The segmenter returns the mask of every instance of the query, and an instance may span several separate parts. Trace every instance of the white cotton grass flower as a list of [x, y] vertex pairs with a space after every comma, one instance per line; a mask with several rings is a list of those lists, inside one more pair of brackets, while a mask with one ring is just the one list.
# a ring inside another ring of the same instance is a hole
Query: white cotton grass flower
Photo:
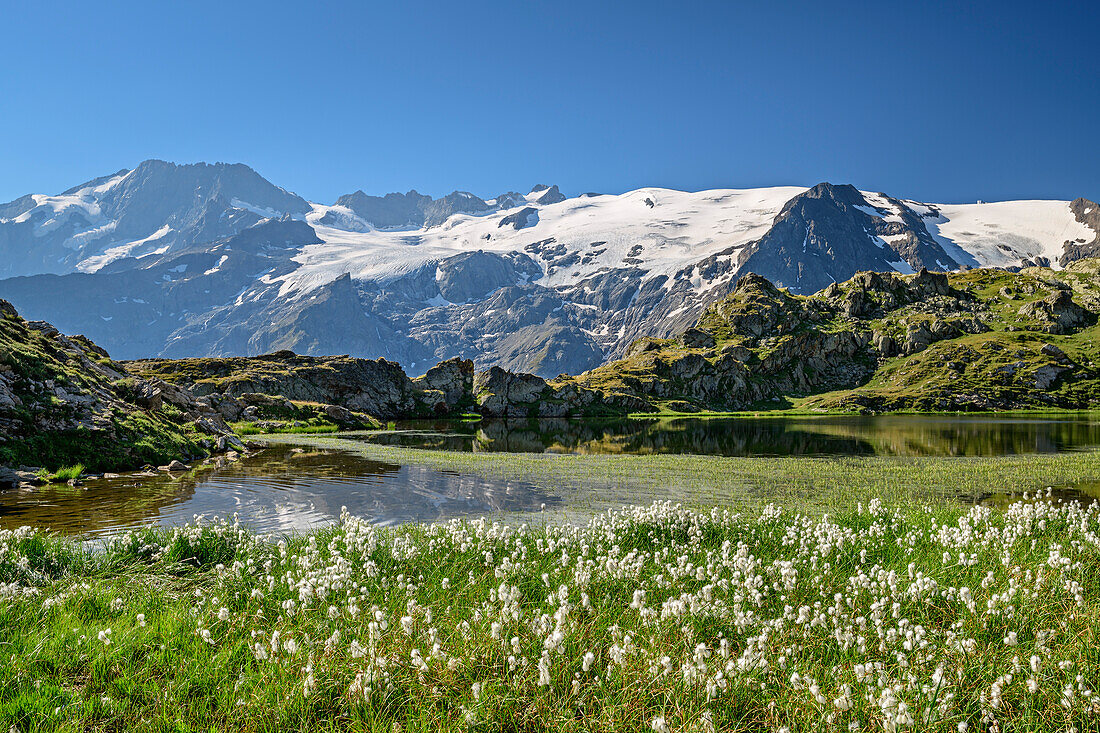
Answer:
[[105, 646], [109, 646], [113, 643], [111, 639], [112, 629], [110, 628], [106, 628], [98, 632], [98, 638], [101, 643]]
[[144, 613], [139, 613], [136, 615], [136, 619], [138, 626], [142, 627], [146, 627], [146, 617]]
[[650, 722], [650, 727], [654, 733], [669, 733], [670, 729], [668, 724], [664, 716], [657, 716]]

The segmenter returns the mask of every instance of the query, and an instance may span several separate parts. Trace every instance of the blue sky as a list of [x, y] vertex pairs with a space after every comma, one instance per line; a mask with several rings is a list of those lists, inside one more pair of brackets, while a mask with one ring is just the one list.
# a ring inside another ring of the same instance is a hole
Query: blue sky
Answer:
[[486, 196], [540, 182], [559, 183], [565, 192], [618, 192], [646, 185], [689, 189], [839, 182], [930, 201], [1100, 197], [1100, 56], [1095, 49], [1100, 3], [1089, 1], [933, 3], [757, 2], [388, 2], [146, 2], [28, 2], [5, 8], [5, 38], [0, 53], [0, 202], [31, 192], [51, 193], [150, 158], [246, 162], [277, 183], [321, 203], [358, 188], [374, 193], [414, 188], [437, 196], [461, 188]]

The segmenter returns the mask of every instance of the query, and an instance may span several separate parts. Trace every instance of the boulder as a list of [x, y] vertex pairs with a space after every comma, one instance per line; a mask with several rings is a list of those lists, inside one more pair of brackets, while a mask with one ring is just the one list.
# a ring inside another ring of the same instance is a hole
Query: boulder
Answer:
[[1044, 355], [1051, 357], [1059, 361], [1065, 362], [1069, 362], [1070, 360], [1063, 350], [1053, 344], [1047, 343], [1041, 347], [1040, 352]]
[[1055, 385], [1055, 384], [1064, 373], [1071, 371], [1069, 367], [1054, 365], [1045, 365], [1035, 370], [1033, 374], [1034, 384], [1035, 388], [1041, 390], [1048, 390]]
[[483, 415], [494, 417], [518, 417], [539, 415], [538, 408], [534, 403], [548, 391], [547, 381], [532, 374], [514, 373], [495, 366], [488, 370], [475, 374], [473, 388]]
[[879, 353], [883, 357], [889, 358], [897, 355], [898, 351], [898, 347], [896, 341], [889, 335], [876, 332], [873, 337], [873, 346]]
[[[16, 471], [2, 466], [0, 466], [0, 491], [13, 489], [19, 486], [20, 480]], [[7, 301], [0, 301], [1, 308]]]
[[472, 361], [467, 359], [453, 358], [439, 363], [431, 368], [421, 377], [413, 381], [426, 390], [438, 390], [442, 395], [443, 400], [446, 406], [452, 409], [472, 396], [474, 381], [474, 365]]
[[245, 444], [236, 435], [230, 434], [217, 437], [216, 445], [218, 451], [225, 452], [231, 450], [242, 451], [246, 450]]
[[697, 348], [710, 349], [716, 347], [716, 340], [712, 334], [699, 328], [689, 328], [681, 335], [681, 340], [684, 345], [689, 348]]
[[937, 339], [935, 335], [927, 323], [921, 322], [908, 324], [906, 333], [900, 346], [900, 350], [902, 354], [911, 354], [919, 352], [926, 348]]
[[640, 338], [635, 341], [629, 346], [624, 355], [624, 358], [629, 358], [637, 355], [660, 350], [663, 346], [662, 341], [652, 338]]
[[915, 291], [918, 296], [925, 297], [936, 295], [944, 296], [950, 294], [950, 288], [948, 278], [946, 273], [938, 272], [929, 272], [926, 268], [922, 268], [910, 282], [910, 287]]
[[330, 420], [338, 425], [350, 425], [358, 422], [354, 414], [345, 408], [335, 405], [325, 405], [322, 410], [325, 416]]

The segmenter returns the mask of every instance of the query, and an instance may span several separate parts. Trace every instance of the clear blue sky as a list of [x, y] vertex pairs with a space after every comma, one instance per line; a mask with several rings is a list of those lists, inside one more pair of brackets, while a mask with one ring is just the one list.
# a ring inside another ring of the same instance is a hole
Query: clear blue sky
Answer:
[[566, 0], [483, 2], [143, 2], [22, 2], [6, 6], [0, 66], [0, 202], [30, 192], [54, 192], [155, 156], [177, 162], [241, 160], [282, 186], [321, 203], [358, 188], [374, 193], [413, 188], [436, 195], [463, 188], [485, 196], [542, 182], [559, 184], [567, 193], [624, 191], [647, 184], [686, 189], [839, 182], [924, 200], [1100, 197], [1100, 2], [915, 2], [573, 2]]

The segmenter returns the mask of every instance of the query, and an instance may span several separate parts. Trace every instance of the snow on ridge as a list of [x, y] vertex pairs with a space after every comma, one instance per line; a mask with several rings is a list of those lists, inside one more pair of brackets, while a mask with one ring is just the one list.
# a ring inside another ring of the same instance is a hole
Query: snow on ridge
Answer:
[[294, 258], [300, 267], [283, 277], [279, 295], [302, 295], [348, 272], [357, 280], [387, 281], [452, 256], [478, 250], [501, 254], [521, 251], [536, 260], [547, 273], [537, 281], [546, 286], [574, 285], [602, 270], [636, 267], [646, 270], [646, 278], [672, 274], [732, 246], [745, 244], [765, 234], [785, 202], [805, 190], [801, 186], [685, 192], [650, 187], [621, 194], [571, 198], [558, 203], [538, 206], [538, 221], [519, 230], [499, 224], [508, 211], [453, 215], [441, 226], [412, 231], [350, 231], [318, 223], [330, 207], [317, 206], [305, 217], [324, 244], [308, 245]]
[[246, 210], [258, 216], [269, 219], [274, 218], [278, 218], [282, 216], [284, 212], [277, 211], [268, 207], [262, 207], [242, 200], [235, 197], [230, 200], [230, 206], [240, 209]]

